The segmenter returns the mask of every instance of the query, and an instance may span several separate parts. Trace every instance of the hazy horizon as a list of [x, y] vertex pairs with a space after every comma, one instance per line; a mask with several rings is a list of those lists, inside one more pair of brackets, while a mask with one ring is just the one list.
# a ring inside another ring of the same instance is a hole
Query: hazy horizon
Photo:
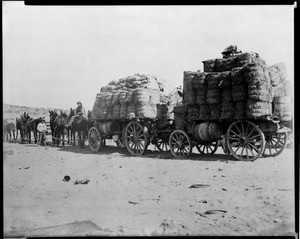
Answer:
[[69, 109], [75, 107], [78, 100], [82, 101], [87, 111], [92, 109], [96, 95], [102, 87], [110, 81], [138, 73], [154, 75], [164, 79], [173, 86], [182, 85], [183, 77], [183, 71], [188, 70], [195, 71], [199, 69], [203, 70], [202, 61], [222, 57], [221, 52], [225, 47], [232, 44], [236, 45], [244, 52], [257, 52], [270, 65], [282, 61], [286, 66], [289, 79], [294, 83], [294, 5], [243, 6], [101, 6], [25, 6], [23, 2], [2, 2], [3, 46], [3, 103], [20, 106]]

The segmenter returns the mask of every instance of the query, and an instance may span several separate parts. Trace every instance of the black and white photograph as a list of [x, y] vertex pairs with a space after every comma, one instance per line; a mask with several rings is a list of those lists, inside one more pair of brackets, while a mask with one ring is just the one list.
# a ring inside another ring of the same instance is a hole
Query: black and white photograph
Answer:
[[175, 236], [297, 236], [295, 189], [300, 186], [295, 184], [294, 113], [294, 25], [296, 4], [258, 5], [28, 5], [22, 1], [2, 1], [3, 97], [3, 227], [5, 238], [28, 237]]

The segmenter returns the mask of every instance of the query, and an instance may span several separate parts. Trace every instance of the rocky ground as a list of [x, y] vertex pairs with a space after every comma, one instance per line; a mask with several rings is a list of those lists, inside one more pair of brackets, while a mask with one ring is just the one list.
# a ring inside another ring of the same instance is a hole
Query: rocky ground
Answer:
[[[157, 151], [147, 151], [143, 157], [131, 157], [124, 148], [116, 148], [111, 142], [99, 152], [94, 154], [88, 147], [82, 149], [70, 146], [63, 147], [39, 146], [32, 144], [4, 143], [4, 234], [11, 237], [22, 236], [73, 236], [96, 235], [210, 235], [294, 235], [295, 228], [294, 173], [294, 155], [293, 148], [287, 148], [280, 156], [268, 158], [260, 158], [253, 162], [235, 161], [232, 157], [224, 155], [220, 148], [215, 155], [202, 155], [195, 153], [188, 159], [183, 160], [173, 159], [170, 153], [161, 153]], [[71, 176], [69, 181], [63, 181], [65, 175]], [[81, 180], [86, 184], [75, 183]]]

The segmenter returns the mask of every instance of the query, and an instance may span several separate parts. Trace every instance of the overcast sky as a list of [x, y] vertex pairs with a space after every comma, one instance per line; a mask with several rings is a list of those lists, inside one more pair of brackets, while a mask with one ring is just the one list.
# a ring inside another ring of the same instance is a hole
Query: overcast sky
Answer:
[[183, 71], [188, 70], [195, 71], [199, 69], [203, 70], [202, 60], [222, 57], [221, 51], [230, 44], [235, 44], [244, 52], [255, 51], [270, 65], [280, 62], [284, 62], [288, 71], [288, 78], [293, 82], [294, 61], [294, 6], [148, 6], [144, 7], [140, 6], [25, 6], [23, 2], [2, 2], [3, 10], [3, 102], [9, 104], [38, 107], [67, 109], [76, 107], [76, 101], [81, 100], [86, 109], [91, 110], [96, 96], [102, 86], [106, 85], [109, 81], [114, 80], [137, 73], [142, 73], [159, 76], [174, 86], [182, 85], [183, 77]]

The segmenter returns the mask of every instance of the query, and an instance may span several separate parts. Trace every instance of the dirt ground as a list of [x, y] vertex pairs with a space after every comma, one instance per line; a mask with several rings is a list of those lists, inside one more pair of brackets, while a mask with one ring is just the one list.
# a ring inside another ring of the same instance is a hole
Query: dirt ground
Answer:
[[[135, 235], [220, 235], [224, 236], [235, 235], [294, 235], [295, 227], [294, 174], [294, 155], [293, 148], [288, 148], [278, 157], [260, 158], [253, 162], [235, 161], [233, 157], [224, 155], [221, 148], [213, 155], [200, 155], [195, 152], [189, 159], [182, 160], [174, 159], [169, 152], [147, 151], [143, 157], [131, 157], [124, 148], [117, 148], [111, 142], [98, 153], [93, 153], [87, 146], [83, 149], [70, 146], [63, 147], [39, 146], [31, 144], [4, 143], [4, 236], [34, 236]], [[74, 184], [74, 181], [88, 179], [86, 184]], [[65, 175], [70, 176], [70, 181], [63, 181]]]

